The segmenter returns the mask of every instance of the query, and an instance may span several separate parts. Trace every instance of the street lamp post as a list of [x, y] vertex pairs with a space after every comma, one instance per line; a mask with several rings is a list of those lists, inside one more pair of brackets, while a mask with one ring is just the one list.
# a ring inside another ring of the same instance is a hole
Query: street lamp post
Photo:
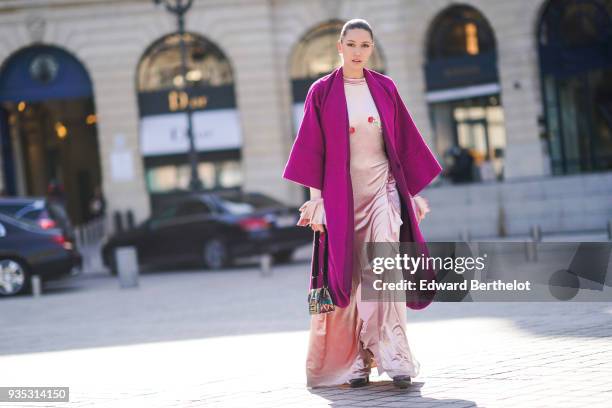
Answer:
[[194, 0], [152, 0], [156, 5], [163, 4], [167, 10], [177, 16], [178, 24], [179, 42], [181, 62], [181, 70], [182, 82], [187, 98], [187, 104], [186, 108], [187, 118], [187, 132], [189, 143], [190, 177], [189, 188], [192, 190], [201, 190], [203, 186], [198, 174], [197, 166], [198, 164], [198, 159], [193, 131], [191, 97], [190, 89], [187, 83], [187, 72], [186, 49], [184, 38], [185, 31], [184, 22], [184, 16], [191, 6]]

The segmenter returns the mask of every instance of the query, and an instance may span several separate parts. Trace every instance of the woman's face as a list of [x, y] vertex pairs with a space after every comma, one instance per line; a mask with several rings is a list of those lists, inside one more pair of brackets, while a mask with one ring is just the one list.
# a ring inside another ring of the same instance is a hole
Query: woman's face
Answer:
[[337, 42], [338, 53], [342, 55], [344, 65], [354, 69], [360, 69], [364, 67], [368, 61], [373, 51], [374, 44], [369, 32], [363, 29], [354, 28], [347, 31], [346, 30], [345, 37]]

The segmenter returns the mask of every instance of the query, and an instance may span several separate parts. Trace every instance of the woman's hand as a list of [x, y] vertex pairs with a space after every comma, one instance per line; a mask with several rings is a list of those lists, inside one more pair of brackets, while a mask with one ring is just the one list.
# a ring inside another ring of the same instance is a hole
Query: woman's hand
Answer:
[[423, 218], [424, 220], [425, 216], [430, 210], [428, 203], [426, 199], [418, 195], [413, 197], [414, 202], [416, 211], [417, 221], [420, 222]]
[[310, 224], [310, 228], [311, 227], [313, 231], [325, 232], [325, 225], [323, 224]]
[[303, 204], [299, 209], [300, 213], [300, 217], [296, 225], [301, 226], [308, 226], [314, 231], [325, 232], [325, 213], [323, 203], [323, 199], [320, 197], [312, 198]]

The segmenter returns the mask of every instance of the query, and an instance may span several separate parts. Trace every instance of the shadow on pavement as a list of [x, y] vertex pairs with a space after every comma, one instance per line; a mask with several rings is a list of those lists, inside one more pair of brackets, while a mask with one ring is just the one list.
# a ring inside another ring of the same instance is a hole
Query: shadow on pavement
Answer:
[[330, 387], [310, 388], [309, 392], [322, 398], [329, 402], [329, 406], [337, 408], [343, 407], [368, 406], [384, 407], [386, 406], [395, 407], [399, 406], [410, 407], [442, 407], [465, 408], [477, 408], [478, 406], [475, 402], [461, 399], [445, 399], [423, 398], [420, 390], [424, 386], [423, 382], [413, 382], [412, 385], [405, 389], [396, 389], [391, 381], [378, 381], [372, 382], [367, 386], [359, 388], [352, 388], [348, 385]]

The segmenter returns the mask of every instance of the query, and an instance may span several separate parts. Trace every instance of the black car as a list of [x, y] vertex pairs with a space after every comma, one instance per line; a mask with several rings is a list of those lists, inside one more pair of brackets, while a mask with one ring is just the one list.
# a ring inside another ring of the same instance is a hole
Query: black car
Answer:
[[44, 229], [60, 229], [63, 233], [64, 237], [71, 242], [75, 243], [75, 234], [69, 218], [63, 205], [58, 202], [49, 200], [43, 197], [2, 197], [0, 200], [0, 212], [20, 220], [30, 221], [34, 222]]
[[0, 297], [15, 295], [26, 292], [30, 289], [30, 279], [32, 275], [38, 275], [43, 282], [49, 280], [71, 275], [78, 270], [73, 268], [81, 266], [81, 258], [79, 254], [74, 248], [71, 242], [67, 241], [60, 229], [44, 229], [32, 222], [23, 221], [0, 213]]
[[134, 229], [114, 235], [103, 247], [102, 257], [106, 265], [110, 267], [112, 273], [116, 273], [116, 268], [113, 263], [115, 247], [130, 246], [136, 247], [139, 263], [144, 265], [159, 264], [170, 265], [185, 262], [197, 262], [211, 269], [218, 269], [228, 265], [237, 257], [257, 255], [267, 253], [271, 254], [276, 262], [289, 261], [295, 249], [311, 241], [313, 233], [309, 229], [295, 225], [298, 219], [298, 208], [290, 207], [262, 194], [228, 191], [215, 193], [195, 193], [183, 196], [167, 204], [165, 208]]

